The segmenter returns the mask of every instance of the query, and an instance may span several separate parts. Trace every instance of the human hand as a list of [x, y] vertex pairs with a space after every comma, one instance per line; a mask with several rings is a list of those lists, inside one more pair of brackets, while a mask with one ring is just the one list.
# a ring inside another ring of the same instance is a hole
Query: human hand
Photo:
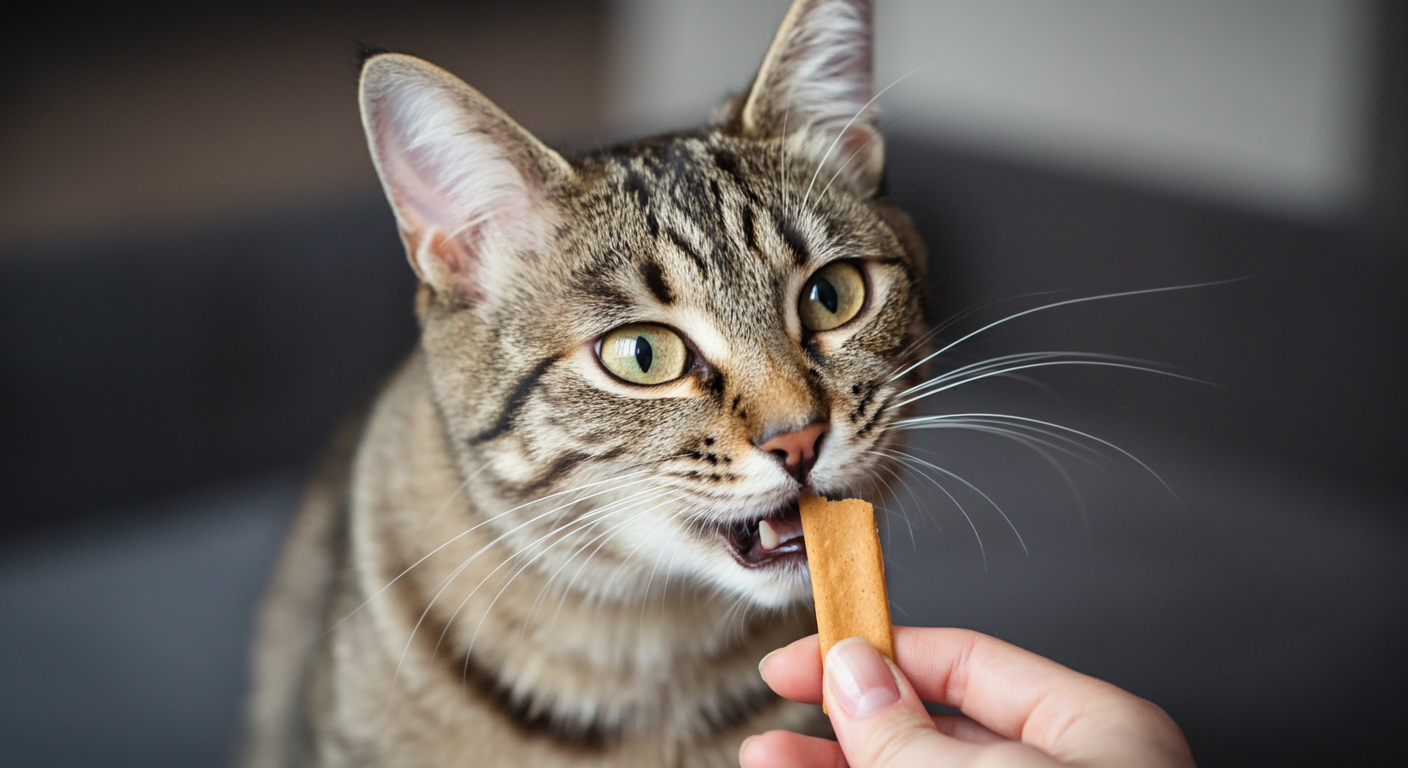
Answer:
[[[943, 628], [895, 627], [898, 670], [865, 641], [855, 637], [836, 644], [828, 653], [824, 680], [817, 636], [806, 637], [765, 657], [759, 669], [772, 690], [789, 699], [810, 703], [825, 702], [838, 742], [774, 730], [746, 740], [739, 753], [743, 768], [903, 768], [923, 766], [988, 766], [1047, 767], [1068, 765], [1164, 768], [1189, 768], [1195, 764], [1181, 730], [1159, 707], [1121, 689], [994, 638], [973, 631]], [[929, 715], [922, 705], [923, 700], [956, 707], [963, 715]]]

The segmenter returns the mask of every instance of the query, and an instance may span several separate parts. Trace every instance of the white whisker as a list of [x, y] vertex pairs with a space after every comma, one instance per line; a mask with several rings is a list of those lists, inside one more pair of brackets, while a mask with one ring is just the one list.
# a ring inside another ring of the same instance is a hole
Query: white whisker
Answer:
[[985, 418], [1012, 424], [1033, 424], [1072, 434], [1103, 445], [1116, 451], [1137, 464], [1158, 481], [1174, 499], [1178, 501], [1178, 497], [1166, 481], [1144, 462], [1128, 451], [1113, 443], [1073, 428], [1054, 423], [1036, 419], [1008, 414], [972, 413], [917, 417], [899, 420], [890, 424], [887, 429], [899, 431], [913, 429], [921, 429], [942, 421], [963, 418]]
[[971, 490], [977, 493], [995, 509], [1008, 525], [1015, 535], [1025, 554], [1029, 554], [1029, 550], [1016, 527], [1003, 509], [984, 492], [975, 485], [953, 472], [945, 468], [898, 450], [892, 450], [887, 452], [902, 461], [917, 462], [942, 473], [962, 483]]
[[902, 376], [930, 359], [942, 355], [963, 342], [997, 326], [1027, 315], [1064, 306], [1109, 299], [1184, 290], [1221, 285], [1239, 281], [1246, 278], [1233, 278], [1231, 279], [1149, 289], [1134, 290], [1066, 300], [1040, 306], [1012, 314], [984, 326], [959, 338], [890, 378], [893, 380]]
[[[978, 545], [985, 571], [987, 568], [987, 562], [985, 550], [981, 537], [972, 518], [968, 514], [963, 506], [949, 490], [935, 479], [922, 471], [918, 471], [918, 474], [928, 480], [941, 490], [955, 505], [968, 523]], [[867, 451], [867, 453], [882, 455], [886, 454], [874, 451]]]

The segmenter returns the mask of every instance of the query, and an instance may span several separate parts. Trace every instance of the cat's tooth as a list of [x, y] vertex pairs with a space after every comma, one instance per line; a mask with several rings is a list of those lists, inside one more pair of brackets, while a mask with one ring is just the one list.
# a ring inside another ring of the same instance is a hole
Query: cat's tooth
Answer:
[[785, 531], [778, 536], [779, 545], [803, 536], [803, 532], [799, 526], [789, 526]]
[[764, 519], [759, 521], [759, 539], [762, 549], [767, 550], [772, 550], [777, 548], [780, 543], [780, 538], [768, 520]]

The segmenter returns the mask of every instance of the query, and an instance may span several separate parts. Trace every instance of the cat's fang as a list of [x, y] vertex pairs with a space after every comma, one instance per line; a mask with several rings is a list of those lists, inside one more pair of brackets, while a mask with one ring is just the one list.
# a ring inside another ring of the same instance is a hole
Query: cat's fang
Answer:
[[759, 544], [764, 551], [771, 551], [788, 542], [802, 536], [803, 532], [800, 524], [786, 518], [760, 520], [758, 524], [758, 532]]
[[764, 519], [759, 521], [759, 539], [762, 549], [770, 551], [776, 549], [781, 544], [779, 537], [768, 520]]

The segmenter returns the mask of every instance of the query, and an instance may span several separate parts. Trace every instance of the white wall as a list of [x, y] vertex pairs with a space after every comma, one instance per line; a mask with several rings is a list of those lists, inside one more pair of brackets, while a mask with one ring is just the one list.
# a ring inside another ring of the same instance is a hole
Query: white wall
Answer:
[[[876, 0], [878, 81], [881, 87], [920, 67], [880, 99], [889, 132], [917, 135], [1281, 213], [1331, 219], [1353, 208], [1366, 181], [1367, 91], [1374, 15], [1372, 0]], [[789, 0], [616, 0], [611, 90], [614, 113], [623, 132], [690, 125], [702, 118], [725, 93], [745, 88]]]

